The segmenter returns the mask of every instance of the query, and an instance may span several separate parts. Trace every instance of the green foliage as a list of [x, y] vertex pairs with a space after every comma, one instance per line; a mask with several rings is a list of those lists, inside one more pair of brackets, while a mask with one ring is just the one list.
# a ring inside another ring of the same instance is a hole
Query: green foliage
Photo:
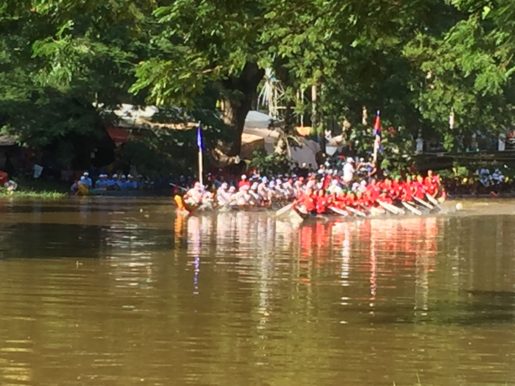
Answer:
[[230, 1], [166, 1], [153, 11], [152, 19], [158, 26], [150, 40], [150, 55], [136, 66], [136, 81], [129, 91], [137, 93], [148, 89], [150, 101], [160, 105], [170, 103], [188, 107], [198, 106], [196, 98], [202, 96], [206, 89], [214, 85], [218, 85], [218, 96], [234, 88], [223, 88], [223, 81], [239, 74], [248, 62], [255, 62], [259, 57], [259, 31], [263, 23], [261, 7], [258, 2], [251, 0], [240, 1], [237, 7]]
[[257, 169], [262, 175], [275, 175], [287, 173], [289, 172], [291, 167], [290, 162], [287, 157], [283, 154], [273, 153], [268, 155], [262, 151], [257, 151], [253, 153], [253, 156], [250, 162], [249, 167]]
[[[456, 0], [451, 2], [460, 12], [454, 19], [455, 23], [449, 29], [437, 34], [420, 33], [404, 48], [404, 55], [413, 63], [416, 76], [412, 79], [411, 88], [418, 96], [414, 101], [422, 116], [430, 122], [436, 131], [445, 135], [445, 144], [448, 149], [456, 148], [449, 137], [473, 131], [490, 132], [495, 133], [510, 126], [514, 106], [513, 75], [515, 42], [513, 38], [513, 20], [509, 20], [509, 16], [515, 15], [515, 6], [513, 2], [502, 0], [493, 2]], [[448, 126], [448, 118], [451, 108], [456, 114], [456, 133], [446, 133]]]
[[0, 198], [19, 199], [25, 199], [29, 198], [40, 199], [47, 199], [52, 200], [57, 199], [61, 199], [66, 197], [69, 189], [69, 185], [65, 183], [64, 184], [56, 181], [42, 181], [24, 177], [14, 178], [14, 179], [18, 185], [16, 190], [10, 192], [4, 187], [0, 186]]
[[[440, 137], [449, 151], [458, 147], [456, 138], [473, 132], [494, 133], [509, 128], [512, 123], [515, 95], [513, 84], [515, 41], [515, 3], [510, 0], [439, 0], [390, 2], [382, 0], [261, 0], [242, 0], [236, 4], [231, 0], [123, 0], [115, 1], [9, 0], [0, 4], [0, 128], [17, 135], [27, 145], [43, 147], [74, 136], [95, 136], [101, 134], [102, 120], [94, 106], [112, 107], [120, 103], [152, 103], [166, 108], [179, 107], [184, 120], [200, 120], [210, 130], [213, 145], [220, 139], [231, 139], [238, 145], [245, 115], [250, 107], [264, 68], [272, 68], [285, 87], [284, 102], [297, 114], [310, 114], [314, 108], [319, 130], [326, 128], [327, 123], [346, 119], [353, 124], [352, 140], [361, 154], [371, 151], [370, 127], [360, 127], [362, 106], [374, 111], [379, 108], [390, 126], [396, 127], [397, 136], [383, 138], [384, 162], [391, 168], [408, 162], [413, 149], [412, 139], [420, 129], [425, 136]], [[175, 158], [183, 153], [168, 143], [182, 141], [182, 133], [164, 136], [156, 135], [146, 147], [153, 152], [172, 152]], [[314, 107], [307, 99], [295, 100], [299, 90], [306, 94], [312, 85], [318, 85], [318, 103]], [[161, 170], [182, 165], [167, 160], [167, 153], [157, 163], [139, 160]], [[451, 109], [456, 114], [456, 127], [450, 132], [448, 119]], [[63, 160], [68, 157], [65, 145], [61, 150]], [[146, 152], [132, 152], [131, 157], [143, 156]]]

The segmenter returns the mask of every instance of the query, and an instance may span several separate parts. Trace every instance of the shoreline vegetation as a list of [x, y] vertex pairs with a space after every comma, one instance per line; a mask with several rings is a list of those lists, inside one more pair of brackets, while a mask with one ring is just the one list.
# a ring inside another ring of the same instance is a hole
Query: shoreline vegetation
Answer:
[[[75, 197], [70, 193], [68, 184], [60, 182], [47, 181], [22, 180], [18, 182], [18, 188], [12, 192], [4, 188], [0, 188], [0, 199], [8, 198], [13, 199], [30, 199], [55, 200]], [[515, 190], [512, 183], [508, 185], [497, 189], [492, 187], [489, 189], [480, 189], [470, 186], [466, 187], [462, 186], [458, 189], [454, 190], [455, 186], [446, 186], [447, 201], [474, 199], [506, 199], [515, 198]], [[127, 197], [142, 196], [173, 196], [172, 191], [168, 192], [161, 190], [149, 191], [127, 191], [126, 193], [118, 191], [114, 192], [98, 193], [94, 193], [87, 196], [99, 196]]]
[[40, 191], [28, 190], [22, 189], [10, 192], [6, 190], [2, 189], [0, 192], [0, 198], [30, 199], [46, 199], [44, 200], [62, 199], [70, 196], [69, 194], [60, 192], [52, 191]]
[[30, 199], [43, 199], [48, 200], [65, 198], [69, 196], [69, 185], [58, 182], [44, 181], [38, 181], [27, 179], [17, 179], [16, 183], [18, 184], [16, 190], [10, 191], [4, 188], [0, 188], [0, 198]]
[[[72, 195], [66, 192], [62, 192], [47, 190], [37, 190], [21, 189], [13, 192], [9, 192], [4, 189], [0, 189], [0, 199], [23, 199], [46, 200], [58, 200], [75, 197], [75, 195]], [[515, 192], [503, 192], [505, 193], [477, 194], [472, 193], [468, 194], [462, 193], [448, 196], [446, 201], [450, 202], [466, 200], [483, 199], [491, 199], [498, 200], [511, 199], [515, 198]], [[81, 197], [116, 197], [120, 198], [135, 197], [129, 193], [129, 194], [112, 196], [108, 194], [104, 195], [94, 195], [96, 194]], [[145, 196], [158, 196], [165, 197], [165, 195], [156, 193], [154, 194], [150, 193]]]

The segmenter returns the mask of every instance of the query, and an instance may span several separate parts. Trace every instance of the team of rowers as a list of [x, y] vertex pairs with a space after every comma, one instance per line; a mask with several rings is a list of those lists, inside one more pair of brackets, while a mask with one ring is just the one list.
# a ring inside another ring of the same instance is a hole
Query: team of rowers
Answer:
[[[352, 212], [360, 211], [361, 213], [382, 212], [400, 204], [416, 207], [423, 206], [430, 207], [445, 198], [445, 192], [438, 175], [429, 170], [425, 177], [418, 175], [413, 177], [377, 180], [373, 179], [357, 181], [346, 181], [342, 177], [331, 174], [310, 174], [306, 177], [292, 177], [274, 178], [255, 176], [248, 178], [244, 174], [234, 187], [223, 181], [215, 191], [206, 190], [198, 181], [182, 198], [183, 207], [190, 208], [211, 209], [215, 207], [224, 208], [241, 208], [270, 207], [274, 204], [283, 205], [287, 203], [302, 214], [324, 214], [348, 210]], [[181, 203], [176, 200], [180, 207]]]

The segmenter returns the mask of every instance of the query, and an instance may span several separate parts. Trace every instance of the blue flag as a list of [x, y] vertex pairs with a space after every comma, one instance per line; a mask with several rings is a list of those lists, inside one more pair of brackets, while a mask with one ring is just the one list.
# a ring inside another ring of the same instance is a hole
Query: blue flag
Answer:
[[202, 150], [203, 148], [202, 133], [202, 129], [200, 123], [197, 128], [197, 145], [199, 150]]

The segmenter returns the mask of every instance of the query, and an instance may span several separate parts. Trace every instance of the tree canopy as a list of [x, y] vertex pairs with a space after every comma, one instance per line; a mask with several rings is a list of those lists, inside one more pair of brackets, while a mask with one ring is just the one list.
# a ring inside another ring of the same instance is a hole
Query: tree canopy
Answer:
[[[0, 4], [0, 124], [4, 130], [16, 133], [22, 142], [42, 146], [70, 134], [95, 135], [101, 125], [98, 106], [114, 106], [120, 103], [153, 104], [166, 107], [175, 106], [188, 110], [196, 120], [196, 111], [216, 111], [225, 123], [230, 142], [226, 150], [231, 156], [239, 153], [245, 116], [254, 103], [266, 69], [272, 69], [285, 88], [283, 104], [298, 115], [315, 109], [322, 118], [317, 124], [324, 126], [329, 120], [340, 122], [345, 118], [359, 129], [363, 105], [371, 111], [381, 109], [385, 124], [401, 127], [414, 135], [419, 131], [444, 138], [449, 149], [456, 147], [455, 137], [475, 132], [492, 133], [507, 129], [513, 120], [515, 90], [513, 84], [515, 41], [515, 3], [510, 0], [419, 0], [406, 2], [382, 0], [241, 0], [119, 0], [115, 1], [9, 0]], [[312, 86], [318, 87], [319, 96], [316, 107], [296, 96]], [[451, 131], [448, 121], [451, 111], [456, 115], [455, 126]]]

